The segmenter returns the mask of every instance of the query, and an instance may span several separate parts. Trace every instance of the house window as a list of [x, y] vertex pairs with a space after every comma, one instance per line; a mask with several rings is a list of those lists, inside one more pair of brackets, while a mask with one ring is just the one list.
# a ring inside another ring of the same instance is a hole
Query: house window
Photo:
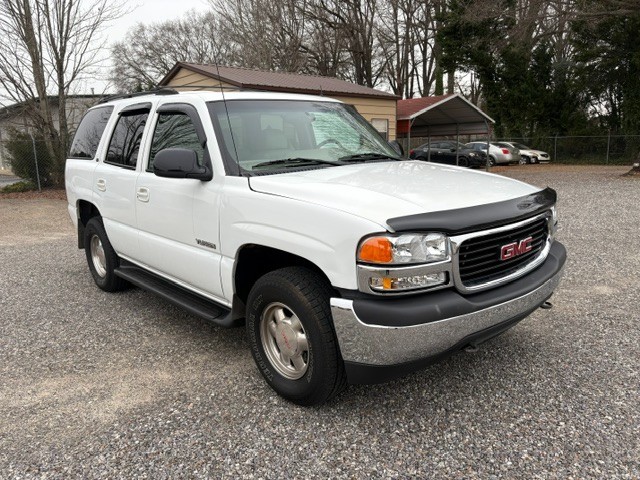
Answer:
[[384, 119], [374, 118], [370, 122], [372, 125], [385, 140], [388, 140], [388, 123], [389, 123], [388, 119]]

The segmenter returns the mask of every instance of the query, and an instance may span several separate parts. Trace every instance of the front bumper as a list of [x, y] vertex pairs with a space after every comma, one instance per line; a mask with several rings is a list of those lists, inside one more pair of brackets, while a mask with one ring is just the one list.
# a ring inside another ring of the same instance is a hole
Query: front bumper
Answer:
[[350, 383], [378, 383], [422, 367], [467, 346], [474, 346], [506, 330], [533, 312], [551, 296], [560, 282], [566, 257], [566, 250], [562, 244], [554, 242], [547, 258], [542, 265], [527, 275], [503, 286], [471, 295], [463, 295], [450, 289], [411, 297], [395, 299], [331, 298], [331, 307], [335, 329]]

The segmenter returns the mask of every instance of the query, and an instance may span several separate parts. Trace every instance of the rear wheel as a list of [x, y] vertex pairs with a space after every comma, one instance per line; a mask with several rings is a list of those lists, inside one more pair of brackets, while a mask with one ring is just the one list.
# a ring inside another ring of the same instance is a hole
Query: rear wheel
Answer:
[[519, 164], [527, 164], [531, 163], [531, 161], [530, 157], [526, 156], [521, 156]]
[[121, 290], [127, 288], [130, 284], [121, 278], [116, 276], [114, 271], [119, 265], [119, 259], [110, 243], [100, 217], [93, 217], [86, 224], [84, 234], [84, 247], [90, 272], [97, 286], [103, 290], [111, 292]]
[[253, 357], [261, 373], [267, 382], [278, 394], [295, 403], [306, 406], [324, 403], [344, 388], [346, 377], [333, 326], [329, 303], [331, 289], [325, 280], [315, 272], [301, 267], [288, 267], [268, 273], [259, 279], [250, 292], [247, 303], [246, 328]]
[[464, 167], [468, 167], [469, 165], [469, 161], [467, 157], [459, 157], [458, 162], [458, 166]]
[[495, 157], [491, 156], [489, 158], [489, 162], [490, 166], [494, 166], [496, 165], [496, 161]]

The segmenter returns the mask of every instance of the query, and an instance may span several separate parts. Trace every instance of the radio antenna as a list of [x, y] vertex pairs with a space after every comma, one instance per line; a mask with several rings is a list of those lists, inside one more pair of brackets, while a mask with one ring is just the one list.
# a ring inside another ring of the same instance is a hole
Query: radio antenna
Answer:
[[[237, 168], [237, 173], [242, 175], [242, 170], [240, 166], [238, 154], [232, 127], [228, 108], [222, 84], [217, 56], [217, 48], [215, 48], [213, 54], [214, 58], [214, 62], [216, 69], [219, 85], [222, 97], [227, 119], [230, 134], [233, 146]], [[218, 45], [213, 45], [216, 47]]]

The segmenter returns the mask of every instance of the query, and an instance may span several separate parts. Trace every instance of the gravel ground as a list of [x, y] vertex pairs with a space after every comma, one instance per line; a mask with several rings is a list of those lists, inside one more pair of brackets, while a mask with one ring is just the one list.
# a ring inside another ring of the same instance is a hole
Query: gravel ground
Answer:
[[507, 175], [542, 186], [550, 185], [559, 191], [560, 236], [570, 254], [563, 284], [553, 299], [554, 309], [537, 313], [472, 354], [461, 354], [406, 378], [383, 385], [350, 387], [330, 404], [314, 409], [299, 408], [280, 399], [265, 385], [251, 359], [243, 329], [223, 330], [201, 321], [139, 289], [108, 295], [93, 286], [82, 251], [77, 250], [63, 200], [0, 199], [0, 370], [0, 478], [291, 478], [295, 477], [340, 478], [640, 478], [640, 326], [638, 275], [640, 268], [639, 225], [640, 179], [619, 177], [625, 168], [556, 168], [552, 166], [525, 166], [503, 170]]

